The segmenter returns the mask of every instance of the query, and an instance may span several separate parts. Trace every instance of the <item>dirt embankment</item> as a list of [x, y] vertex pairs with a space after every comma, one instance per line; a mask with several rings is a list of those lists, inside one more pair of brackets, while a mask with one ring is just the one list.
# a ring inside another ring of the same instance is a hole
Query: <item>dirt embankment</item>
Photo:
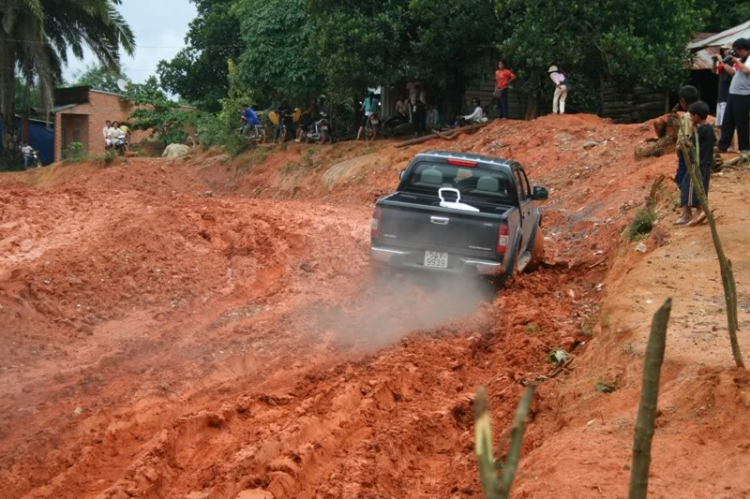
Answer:
[[[685, 338], [677, 356], [670, 351], [652, 484], [658, 497], [742, 497], [741, 473], [728, 474], [748, 447], [739, 430], [746, 424], [746, 378], [726, 366], [716, 282], [710, 282], [705, 303], [683, 273], [696, 262], [711, 279], [710, 246], [704, 228], [674, 234], [667, 245], [636, 257], [620, 236], [657, 175], [674, 170], [674, 158], [635, 162], [632, 149], [648, 135], [647, 126], [616, 126], [590, 116], [552, 116], [532, 122], [497, 122], [476, 135], [399, 150], [389, 145], [338, 144], [332, 147], [298, 146], [253, 152], [234, 160], [206, 153], [184, 161], [132, 160], [106, 168], [95, 165], [60, 166], [0, 181], [0, 317], [7, 340], [0, 349], [0, 484], [9, 497], [277, 497], [468, 497], [479, 493], [472, 446], [471, 395], [481, 383], [489, 388], [498, 445], [523, 385], [550, 371], [545, 356], [556, 346], [574, 350], [576, 369], [540, 385], [515, 494], [521, 497], [622, 497], [626, 486], [629, 447], [639, 383], [639, 355], [650, 314], [667, 291], [697, 300], [677, 307], [670, 335]], [[551, 188], [551, 199], [545, 206], [546, 269], [517, 278], [499, 295], [484, 287], [432, 280], [390, 280], [370, 275], [367, 257], [371, 201], [394, 187], [398, 172], [417, 151], [433, 147], [478, 152], [519, 159], [535, 182]], [[688, 470], [700, 459], [700, 473], [719, 477], [711, 489]], [[615, 393], [604, 394], [593, 389], [599, 380], [615, 385]], [[747, 231], [737, 225], [730, 236], [741, 246]], [[658, 275], [665, 287], [657, 289], [644, 278]], [[679, 273], [671, 268], [678, 257], [687, 259]], [[730, 183], [720, 180], [713, 187], [718, 193]], [[736, 451], [720, 454], [730, 441]]]

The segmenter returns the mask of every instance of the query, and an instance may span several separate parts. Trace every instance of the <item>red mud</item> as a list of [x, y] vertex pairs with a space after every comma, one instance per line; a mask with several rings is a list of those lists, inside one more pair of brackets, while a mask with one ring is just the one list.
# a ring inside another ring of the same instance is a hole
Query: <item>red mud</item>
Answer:
[[[539, 386], [516, 490], [517, 497], [621, 497], [630, 454], [621, 448], [614, 463], [606, 446], [593, 447], [585, 457], [576, 453], [577, 429], [597, 411], [631, 411], [619, 424], [624, 434], [632, 430], [640, 357], [623, 356], [616, 334], [600, 327], [600, 311], [609, 285], [607, 275], [623, 242], [621, 235], [655, 178], [674, 169], [673, 158], [635, 162], [632, 149], [648, 135], [648, 126], [616, 126], [591, 116], [552, 116], [532, 122], [496, 122], [473, 136], [396, 150], [392, 144], [338, 144], [331, 147], [298, 146], [249, 152], [236, 160], [203, 152], [184, 160], [133, 159], [113, 165], [59, 165], [36, 172], [0, 179], [0, 316], [4, 341], [0, 350], [0, 486], [3, 497], [284, 498], [476, 497], [480, 493], [473, 451], [471, 396], [480, 384], [488, 386], [498, 445], [525, 383], [549, 372], [548, 351], [561, 346], [577, 354], [576, 369]], [[446, 148], [514, 158], [524, 163], [533, 182], [550, 187], [551, 197], [545, 208], [546, 267], [515, 279], [497, 296], [485, 287], [432, 280], [397, 280], [371, 275], [368, 262], [369, 218], [373, 200], [395, 187], [398, 172], [417, 150]], [[614, 367], [625, 373], [616, 409], [605, 405], [588, 378]], [[704, 497], [690, 491], [700, 483], [668, 481], [659, 490], [667, 497]], [[565, 469], [565, 493], [554, 492], [562, 481], [548, 464], [557, 462]], [[691, 443], [673, 439], [667, 447], [681, 453]], [[681, 476], [661, 462], [658, 473]], [[619, 485], [602, 490], [608, 477]], [[596, 488], [585, 477], [597, 475]]]

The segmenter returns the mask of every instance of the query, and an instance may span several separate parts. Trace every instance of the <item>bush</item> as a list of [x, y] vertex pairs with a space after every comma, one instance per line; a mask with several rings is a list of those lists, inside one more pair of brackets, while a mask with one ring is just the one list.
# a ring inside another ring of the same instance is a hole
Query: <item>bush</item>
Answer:
[[88, 157], [87, 153], [84, 148], [83, 144], [79, 142], [72, 142], [68, 148], [65, 152], [64, 157], [63, 164], [72, 164], [81, 162], [87, 159]]
[[631, 242], [639, 237], [650, 233], [657, 219], [657, 215], [653, 208], [645, 207], [640, 209], [639, 209], [630, 225], [629, 234]]

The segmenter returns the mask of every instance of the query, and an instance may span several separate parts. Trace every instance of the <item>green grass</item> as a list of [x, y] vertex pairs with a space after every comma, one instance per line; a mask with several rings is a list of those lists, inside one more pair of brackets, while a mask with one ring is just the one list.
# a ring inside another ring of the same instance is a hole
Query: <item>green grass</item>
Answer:
[[536, 334], [540, 332], [540, 329], [538, 325], [534, 323], [530, 323], [525, 326], [525, 332], [531, 334]]

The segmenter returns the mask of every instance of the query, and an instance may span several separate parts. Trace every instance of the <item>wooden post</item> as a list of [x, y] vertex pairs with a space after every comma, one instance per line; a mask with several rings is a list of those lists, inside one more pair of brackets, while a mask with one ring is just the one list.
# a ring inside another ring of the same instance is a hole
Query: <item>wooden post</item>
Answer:
[[510, 498], [510, 492], [520, 460], [523, 438], [525, 431], [525, 424], [536, 386], [535, 384], [528, 385], [518, 406], [510, 430], [510, 436], [511, 440], [506, 461], [502, 468], [502, 473], [498, 480], [496, 473], [492, 432], [491, 428], [486, 389], [482, 387], [478, 390], [474, 403], [475, 429], [475, 450], [477, 457], [481, 483], [486, 499], [506, 499]]
[[653, 317], [651, 329], [645, 355], [642, 386], [640, 401], [636, 423], [631, 469], [631, 477], [629, 493], [629, 499], [645, 499], [647, 495], [648, 479], [651, 456], [651, 447], [657, 410], [659, 386], [661, 370], [665, 349], [667, 327], [671, 310], [672, 302], [669, 298]]
[[477, 456], [477, 460], [482, 488], [486, 499], [499, 499], [499, 492], [497, 480], [495, 472], [495, 462], [492, 431], [488, 405], [487, 392], [485, 388], [481, 387], [477, 393], [473, 405], [475, 421], [475, 452]]
[[[728, 326], [728, 330], [733, 357], [738, 368], [744, 369], [745, 367], [737, 337], [738, 323], [738, 311], [736, 287], [731, 262], [725, 255], [717, 229], [715, 219], [709, 205], [706, 193], [703, 187], [701, 178], [699, 174], [698, 167], [693, 160], [692, 149], [678, 143], [678, 147], [685, 162], [696, 193], [697, 193], [703, 210], [706, 215], [708, 224], [710, 228], [715, 249], [719, 262], [722, 281], [725, 297], [725, 302]], [[697, 147], [695, 156], [699, 157]]]
[[515, 414], [511, 428], [511, 441], [506, 461], [503, 469], [499, 487], [500, 499], [508, 499], [510, 496], [510, 492], [520, 460], [521, 453], [526, 421], [536, 386], [535, 384], [529, 384], [526, 389]]

